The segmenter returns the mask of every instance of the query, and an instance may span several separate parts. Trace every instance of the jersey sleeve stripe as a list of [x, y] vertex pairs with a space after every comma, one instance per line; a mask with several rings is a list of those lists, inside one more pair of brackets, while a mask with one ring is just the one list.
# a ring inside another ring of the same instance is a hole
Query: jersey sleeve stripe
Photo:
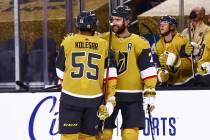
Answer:
[[56, 73], [59, 79], [63, 80], [63, 78], [64, 72], [57, 68], [56, 69]]
[[[113, 77], [117, 78], [115, 77], [117, 77], [117, 73], [116, 68], [109, 68], [109, 71], [108, 78]], [[104, 75], [104, 79], [106, 79], [106, 77], [107, 69], [105, 69]]]
[[[117, 80], [117, 77], [108, 77], [108, 80]], [[107, 78], [104, 78], [104, 82], [106, 79]]]
[[146, 69], [142, 71], [141, 70], [141, 75], [142, 79], [145, 79], [152, 76], [157, 76], [157, 71], [155, 67], [150, 67]]
[[150, 76], [143, 79], [143, 80], [155, 78], [158, 76], [156, 75], [152, 75], [154, 76]]

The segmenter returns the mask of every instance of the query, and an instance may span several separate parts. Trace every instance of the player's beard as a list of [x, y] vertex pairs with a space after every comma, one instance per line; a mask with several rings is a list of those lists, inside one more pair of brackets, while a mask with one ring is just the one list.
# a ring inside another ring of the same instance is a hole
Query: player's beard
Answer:
[[[125, 24], [122, 24], [122, 26], [119, 27], [120, 26], [114, 25], [112, 28], [115, 28], [115, 29], [113, 29], [113, 30], [116, 34], [118, 34], [118, 35], [122, 33], [125, 31], [126, 27], [125, 27]], [[117, 28], [117, 29], [116, 29]]]

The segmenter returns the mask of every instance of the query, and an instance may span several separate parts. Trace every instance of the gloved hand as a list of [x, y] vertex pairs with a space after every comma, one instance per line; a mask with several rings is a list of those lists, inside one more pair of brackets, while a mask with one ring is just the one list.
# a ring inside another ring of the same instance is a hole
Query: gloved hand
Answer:
[[162, 68], [158, 70], [158, 77], [157, 77], [159, 82], [163, 83], [167, 82], [169, 78], [169, 74], [168, 70], [164, 69], [163, 70]]
[[151, 89], [145, 89], [143, 93], [144, 95], [144, 110], [147, 110], [148, 112], [147, 108], [149, 104], [150, 106], [149, 110], [151, 113], [155, 108], [155, 100], [156, 92], [154, 88], [149, 88]]
[[167, 56], [166, 54], [161, 54], [159, 57], [159, 61], [161, 66], [164, 67], [166, 66]]
[[193, 46], [193, 52], [192, 52], [194, 56], [198, 56], [200, 53], [201, 45], [198, 44], [194, 42], [189, 43]]
[[191, 55], [193, 52], [193, 46], [192, 45], [188, 43], [189, 44], [186, 44], [185, 48], [185, 52], [187, 55]]
[[104, 120], [110, 116], [113, 112], [114, 108], [116, 104], [115, 98], [116, 97], [113, 96], [109, 97], [106, 104], [105, 105], [103, 104], [99, 106], [98, 115], [98, 116], [100, 120]]
[[166, 65], [174, 67], [179, 67], [181, 65], [181, 61], [179, 57], [180, 56], [178, 56], [175, 54], [170, 52], [166, 52], [167, 56], [168, 56], [167, 59]]
[[181, 60], [180, 59], [176, 54], [169, 52], [166, 51], [165, 53], [160, 55], [159, 60], [159, 61], [161, 65], [161, 66], [165, 66], [178, 67], [181, 65]]
[[206, 62], [201, 65], [202, 69], [205, 73], [206, 74], [210, 74], [210, 62]]

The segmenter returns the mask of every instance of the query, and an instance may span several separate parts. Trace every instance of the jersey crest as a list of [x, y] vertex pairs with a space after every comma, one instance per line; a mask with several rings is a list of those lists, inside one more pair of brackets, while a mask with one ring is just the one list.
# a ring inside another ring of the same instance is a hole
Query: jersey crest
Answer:
[[128, 66], [127, 67], [128, 63], [127, 65], [128, 59], [128, 53], [127, 52], [123, 52], [119, 51], [118, 58], [117, 67], [117, 71], [118, 75], [119, 75], [125, 72], [126, 71]]

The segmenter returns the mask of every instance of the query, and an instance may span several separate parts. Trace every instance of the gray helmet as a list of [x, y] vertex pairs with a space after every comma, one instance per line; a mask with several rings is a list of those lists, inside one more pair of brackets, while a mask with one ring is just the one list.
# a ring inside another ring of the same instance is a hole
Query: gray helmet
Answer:
[[81, 28], [84, 29], [91, 29], [95, 27], [96, 27], [97, 19], [96, 15], [94, 13], [87, 11], [81, 11], [79, 15], [77, 17], [77, 21], [76, 19], [77, 25], [77, 27], [81, 29]]
[[130, 19], [131, 17], [131, 9], [127, 6], [119, 6], [115, 8], [112, 12], [112, 16], [122, 17], [126, 19]]

